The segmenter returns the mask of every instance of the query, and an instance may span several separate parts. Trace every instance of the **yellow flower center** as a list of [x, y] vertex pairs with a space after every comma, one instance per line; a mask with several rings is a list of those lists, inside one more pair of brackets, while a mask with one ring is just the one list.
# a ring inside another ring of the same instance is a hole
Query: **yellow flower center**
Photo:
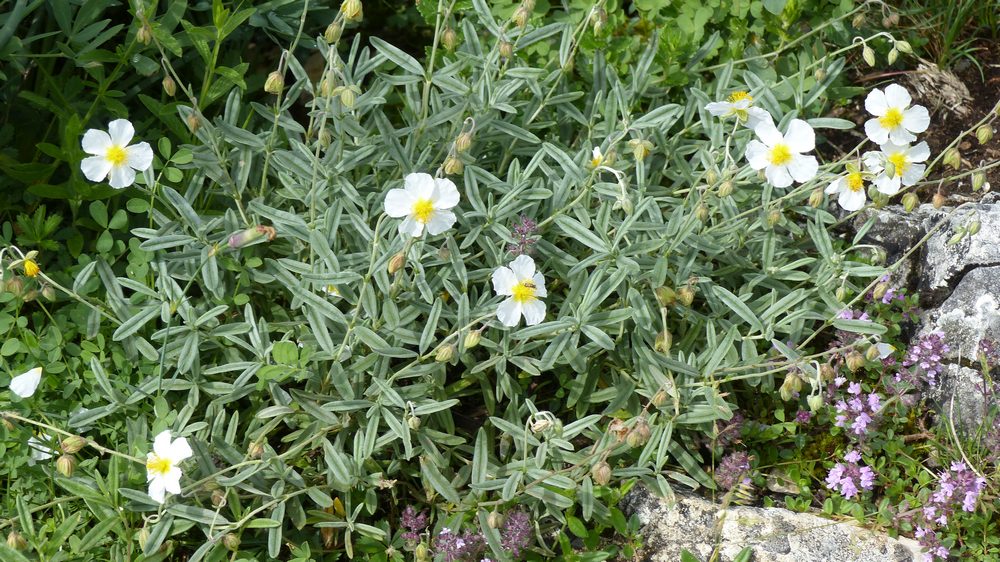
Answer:
[[155, 455], [146, 461], [146, 467], [148, 471], [161, 476], [165, 475], [172, 469], [172, 463], [170, 459], [164, 458]]
[[327, 285], [325, 288], [326, 292], [330, 295], [335, 296], [341, 296], [341, 294], [337, 287], [333, 285]]
[[432, 202], [428, 199], [419, 199], [413, 204], [412, 214], [418, 222], [427, 223], [431, 218], [434, 212], [434, 207]]
[[127, 159], [127, 154], [124, 148], [117, 145], [113, 145], [107, 149], [106, 158], [113, 166], [117, 167], [123, 165]]
[[853, 173], [849, 173], [846, 179], [848, 188], [853, 192], [857, 192], [862, 190], [864, 184], [862, 174], [859, 172], [855, 172]]
[[909, 164], [906, 154], [902, 152], [898, 152], [888, 156], [888, 161], [894, 166], [894, 175], [898, 176], [904, 173]]
[[535, 285], [530, 281], [522, 281], [512, 288], [512, 297], [515, 302], [523, 304], [535, 299], [536, 289]]
[[770, 161], [773, 165], [778, 166], [784, 165], [788, 163], [792, 160], [792, 153], [787, 144], [779, 143], [771, 148]]
[[29, 277], [36, 277], [40, 271], [39, 266], [34, 261], [30, 259], [26, 259], [23, 263], [24, 273]]
[[728, 99], [729, 103], [736, 103], [740, 101], [746, 100], [752, 102], [753, 100], [752, 96], [748, 92], [744, 91], [738, 91], [731, 93]]
[[897, 108], [889, 108], [885, 115], [879, 118], [879, 121], [882, 126], [887, 129], [894, 129], [902, 124], [903, 116], [902, 111]]

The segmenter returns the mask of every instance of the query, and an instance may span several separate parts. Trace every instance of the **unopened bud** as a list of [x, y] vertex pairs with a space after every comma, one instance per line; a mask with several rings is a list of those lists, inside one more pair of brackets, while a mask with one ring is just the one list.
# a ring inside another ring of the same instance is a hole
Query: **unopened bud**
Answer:
[[440, 362], [448, 362], [454, 357], [455, 353], [455, 346], [450, 344], [440, 347], [435, 354], [435, 361]]
[[846, 357], [845, 363], [847, 367], [852, 373], [856, 371], [864, 366], [866, 362], [864, 356], [860, 352], [856, 351], [851, 351]]
[[4, 284], [4, 290], [16, 296], [22, 296], [24, 287], [24, 281], [20, 276], [14, 275]]
[[498, 46], [498, 51], [501, 57], [508, 59], [512, 57], [513, 53], [513, 46], [510, 42], [506, 41], [501, 41]]
[[718, 192], [719, 197], [725, 198], [730, 196], [734, 190], [734, 184], [732, 180], [726, 180], [721, 183], [719, 187]]
[[884, 27], [889, 28], [894, 27], [900, 22], [900, 16], [894, 12], [883, 18], [883, 23]]
[[961, 152], [955, 147], [951, 147], [945, 151], [943, 159], [944, 164], [951, 167], [957, 171], [961, 166]]
[[872, 297], [877, 300], [881, 300], [882, 298], [887, 292], [890, 287], [888, 283], [877, 283], [872, 292]]
[[26, 302], [32, 302], [37, 299], [38, 295], [38, 291], [34, 289], [30, 289], [21, 298]]
[[655, 350], [661, 353], [669, 353], [672, 346], [672, 335], [670, 331], [665, 329], [658, 334], [655, 340], [654, 347]]
[[192, 112], [193, 113], [189, 113], [185, 120], [188, 127], [192, 133], [196, 131], [200, 128], [201, 124], [200, 119], [196, 113]]
[[693, 302], [695, 296], [695, 292], [693, 288], [689, 286], [681, 287], [677, 292], [677, 297], [680, 304], [686, 307], [690, 307]]
[[46, 284], [42, 286], [41, 293], [44, 298], [49, 301], [54, 301], [56, 297], [56, 293], [55, 289], [50, 285]]
[[328, 25], [324, 33], [324, 38], [327, 43], [330, 44], [336, 43], [340, 38], [342, 34], [342, 27], [339, 22], [335, 21]]
[[265, 92], [272, 94], [280, 94], [284, 87], [284, 78], [281, 72], [273, 71], [267, 77], [264, 87]]
[[259, 239], [265, 237], [270, 241], [276, 237], [276, 230], [272, 227], [260, 225], [252, 227], [231, 235], [228, 241], [228, 246], [233, 249], [238, 249], [249, 245]]
[[880, 353], [876, 345], [872, 345], [868, 347], [865, 353], [865, 358], [869, 361], [877, 361], [880, 357]]
[[856, 28], [860, 28], [865, 22], [865, 13], [859, 13], [851, 20], [852, 27]]
[[819, 375], [821, 380], [826, 381], [832, 381], [835, 377], [835, 370], [830, 364], [826, 363], [820, 366], [819, 371]]
[[164, 77], [162, 82], [162, 86], [165, 93], [170, 97], [175, 96], [177, 86], [175, 80], [169, 75]]
[[149, 530], [148, 525], [144, 525], [137, 534], [137, 540], [140, 550], [145, 550], [150, 534]]
[[969, 235], [975, 235], [980, 231], [981, 227], [981, 222], [978, 220], [972, 220], [968, 226], [967, 231]]
[[234, 552], [238, 551], [241, 543], [241, 539], [236, 534], [232, 533], [228, 533], [223, 536], [222, 542], [225, 548], [230, 551]]
[[801, 390], [803, 385], [802, 379], [795, 373], [788, 372], [779, 390], [779, 394], [782, 400], [786, 401], [793, 400]]
[[249, 458], [254, 459], [258, 459], [262, 456], [264, 449], [263, 444], [259, 442], [253, 441], [248, 447], [247, 454]]
[[77, 462], [74, 456], [69, 454], [63, 454], [56, 460], [56, 471], [68, 478], [72, 477], [74, 471], [76, 466]]
[[697, 206], [695, 210], [695, 215], [698, 220], [703, 223], [707, 222], [710, 217], [710, 213], [709, 209], [706, 205], [702, 203]]
[[902, 203], [903, 207], [906, 212], [912, 212], [919, 204], [919, 198], [914, 192], [908, 192], [902, 196]]
[[318, 91], [321, 96], [326, 97], [331, 95], [334, 90], [336, 86], [336, 81], [332, 74], [328, 74], [322, 78], [319, 84]]
[[514, 25], [518, 27], [524, 27], [528, 20], [530, 15], [523, 5], [521, 5], [516, 9], [511, 17], [511, 20]]
[[842, 286], [838, 287], [835, 291], [835, 298], [839, 301], [843, 302], [846, 296], [846, 289]]
[[432, 558], [431, 559], [430, 551], [426, 543], [422, 542], [415, 547], [414, 556], [416, 562], [430, 562]]
[[648, 424], [644, 418], [640, 418], [635, 425], [629, 432], [626, 438], [626, 442], [631, 448], [641, 447], [647, 443], [651, 435], [651, 431]]
[[824, 402], [821, 395], [811, 395], [807, 397], [807, 403], [809, 407], [812, 412], [818, 412], [822, 407]]
[[714, 185], [718, 180], [718, 175], [715, 170], [709, 170], [706, 171], [704, 178], [706, 183], [710, 185]]
[[863, 46], [862, 57], [863, 59], [869, 66], [874, 67], [876, 63], [874, 51], [869, 46], [865, 45]]
[[955, 233], [945, 244], [949, 246], [957, 244], [966, 236], [967, 232], [964, 228], [959, 228]]
[[71, 436], [62, 440], [60, 447], [64, 453], [70, 454], [74, 454], [80, 451], [89, 442], [83, 436]]
[[985, 173], [981, 172], [974, 172], [971, 177], [971, 184], [973, 191], [979, 191], [983, 186], [986, 178]]
[[888, 64], [893, 65], [896, 60], [898, 56], [898, 52], [896, 48], [892, 48], [889, 52], [887, 56], [887, 60]]
[[344, 0], [341, 6], [340, 10], [347, 22], [353, 22], [360, 21], [363, 17], [363, 7], [360, 0]]
[[458, 43], [458, 38], [457, 34], [454, 29], [449, 27], [445, 29], [441, 39], [443, 46], [449, 51], [453, 51]]
[[661, 307], [668, 307], [673, 305], [677, 301], [677, 296], [674, 290], [669, 287], [663, 286], [656, 288], [654, 292]]
[[444, 173], [448, 175], [457, 175], [462, 173], [464, 166], [462, 162], [455, 156], [449, 155], [445, 160], [443, 166]]
[[644, 160], [651, 152], [654, 146], [650, 141], [642, 139], [631, 139], [628, 144], [636, 160]]
[[23, 550], [27, 548], [28, 544], [24, 537], [17, 532], [12, 530], [7, 537], [6, 544], [10, 549], [15, 550]]
[[821, 188], [817, 188], [811, 193], [808, 201], [809, 205], [813, 208], [819, 208], [822, 204], [824, 200], [824, 190]]
[[136, 36], [136, 40], [144, 45], [149, 45], [152, 39], [152, 30], [149, 25], [144, 23], [137, 32]]
[[607, 22], [607, 12], [602, 8], [601, 8], [593, 12], [592, 16], [592, 20], [593, 28], [595, 34], [600, 34], [603, 28]]
[[903, 40], [895, 41], [895, 47], [900, 53], [907, 54], [912, 53], [912, 47], [907, 41]]
[[406, 261], [406, 257], [403, 252], [399, 252], [392, 257], [388, 263], [387, 270], [389, 274], [394, 274], [405, 266]]
[[463, 132], [459, 134], [455, 141], [455, 151], [460, 154], [468, 151], [471, 146], [472, 142], [472, 132]]
[[491, 511], [487, 518], [487, 523], [490, 528], [495, 529], [499, 529], [503, 524], [505, 519], [502, 514], [495, 510]]
[[818, 82], [822, 82], [827, 76], [827, 72], [824, 68], [820, 67], [814, 71], [814, 79]]
[[406, 418], [407, 426], [408, 424], [409, 429], [413, 431], [417, 431], [421, 427], [422, 421], [420, 417], [411, 415]]
[[651, 404], [657, 408], [661, 407], [666, 403], [669, 396], [665, 389], [659, 389], [654, 395], [651, 399]]
[[591, 472], [592, 479], [596, 484], [601, 486], [606, 485], [610, 482], [612, 474], [612, 470], [610, 466], [607, 462], [602, 460], [593, 466]]
[[466, 350], [471, 349], [475, 347], [480, 344], [481, 338], [481, 330], [474, 330], [465, 335], [464, 342], [464, 347]]
[[353, 109], [356, 102], [356, 98], [357, 92], [355, 87], [345, 87], [340, 90], [339, 95], [341, 103], [346, 109]]
[[319, 142], [321, 146], [325, 149], [329, 147], [332, 143], [333, 137], [329, 130], [324, 128], [320, 133], [318, 137]]
[[976, 129], [976, 137], [980, 144], [985, 144], [992, 140], [994, 133], [992, 126], [989, 124], [983, 124]]
[[783, 213], [778, 209], [773, 209], [767, 213], [766, 219], [767, 225], [772, 228], [777, 225], [782, 221], [783, 217]]
[[940, 192], [936, 192], [932, 198], [932, 203], [935, 209], [940, 209], [945, 205], [946, 201], [946, 197], [942, 194]]

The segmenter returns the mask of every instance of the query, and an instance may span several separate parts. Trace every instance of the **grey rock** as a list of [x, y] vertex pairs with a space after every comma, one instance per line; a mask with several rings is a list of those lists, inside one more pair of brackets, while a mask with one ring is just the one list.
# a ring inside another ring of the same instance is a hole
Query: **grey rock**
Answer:
[[927, 396], [934, 404], [938, 414], [937, 425], [945, 427], [954, 427], [958, 433], [969, 434], [976, 432], [985, 420], [987, 401], [982, 391], [983, 378], [979, 371], [956, 364], [949, 364], [942, 375], [940, 384], [928, 391]]
[[934, 331], [941, 331], [950, 350], [946, 357], [951, 360], [976, 360], [979, 341], [984, 338], [1000, 339], [1000, 266], [974, 268], [964, 275], [952, 293], [938, 308], [927, 311], [920, 334], [924, 334]]
[[[931, 235], [923, 249], [918, 288], [921, 293], [921, 299], [926, 305], [940, 303], [946, 298], [951, 288], [956, 286], [964, 275], [975, 268], [1000, 265], [1000, 204], [993, 203], [965, 204], [958, 212], [949, 216], [950, 209], [946, 207], [938, 211], [927, 205], [921, 206], [919, 213], [923, 218], [923, 226], [928, 231], [942, 219], [947, 222]], [[974, 218], [981, 222], [980, 232], [973, 236], [966, 236], [956, 244], [948, 244], [958, 229], [970, 223]]]
[[[891, 264], [901, 259], [926, 233], [924, 224], [926, 217], [920, 213], [906, 213], [900, 205], [892, 205], [881, 209], [869, 207], [856, 217], [853, 226], [855, 232], [860, 231], [869, 220], [874, 220], [864, 236], [862, 242], [880, 247], [886, 252], [886, 264]], [[919, 252], [915, 252], [902, 263], [893, 277], [903, 286], [910, 286], [920, 257]]]
[[701, 560], [707, 560], [718, 545], [720, 562], [731, 562], [740, 551], [749, 546], [753, 549], [753, 560], [773, 562], [839, 562], [908, 561], [922, 559], [919, 546], [912, 539], [893, 539], [884, 534], [874, 532], [845, 521], [834, 521], [810, 514], [798, 513], [779, 508], [764, 508], [733, 506], [724, 509], [721, 505], [696, 496], [678, 495], [672, 504], [658, 498], [642, 487], [637, 487], [623, 500], [626, 513], [637, 515], [642, 524], [645, 547], [643, 559], [652, 562], [675, 562], [680, 559], [681, 551], [687, 549]]

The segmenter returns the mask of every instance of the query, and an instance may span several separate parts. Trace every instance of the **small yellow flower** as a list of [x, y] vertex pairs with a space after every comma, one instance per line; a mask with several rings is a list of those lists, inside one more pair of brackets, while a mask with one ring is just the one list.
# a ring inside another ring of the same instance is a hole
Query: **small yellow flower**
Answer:
[[29, 277], [36, 277], [40, 272], [40, 268], [34, 260], [30, 259], [25, 259], [23, 262], [24, 273]]

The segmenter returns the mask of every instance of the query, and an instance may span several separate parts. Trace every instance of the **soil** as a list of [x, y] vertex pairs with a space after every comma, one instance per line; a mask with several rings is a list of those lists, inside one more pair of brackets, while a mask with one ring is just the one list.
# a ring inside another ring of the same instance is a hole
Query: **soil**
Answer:
[[[975, 44], [979, 49], [974, 54], [981, 69], [967, 59], [962, 59], [949, 71], [940, 71], [931, 62], [922, 62], [919, 67], [901, 71], [856, 74], [851, 81], [867, 90], [895, 82], [907, 87], [916, 103], [927, 107], [931, 113], [931, 125], [927, 132], [918, 135], [919, 139], [929, 142], [932, 160], [959, 135], [980, 121], [1000, 100], [1000, 43], [984, 37]], [[863, 138], [864, 122], [872, 117], [864, 110], [864, 97], [860, 96], [834, 111], [831, 116], [851, 120], [857, 125], [856, 129], [848, 131], [829, 131], [824, 156], [837, 158], [854, 148]], [[944, 195], [965, 201], [979, 199], [986, 191], [972, 192], [969, 176], [953, 182], [937, 183], [941, 178], [955, 175], [956, 171], [939, 164], [927, 179], [932, 181], [917, 190], [922, 202], [928, 202], [939, 188]], [[1000, 159], [1000, 128], [994, 126], [995, 138], [982, 146], [973, 133], [967, 136], [958, 145], [963, 160], [960, 172]], [[987, 170], [986, 179], [994, 190], [1000, 190], [1000, 167]], [[867, 69], [855, 64], [857, 70]]]

